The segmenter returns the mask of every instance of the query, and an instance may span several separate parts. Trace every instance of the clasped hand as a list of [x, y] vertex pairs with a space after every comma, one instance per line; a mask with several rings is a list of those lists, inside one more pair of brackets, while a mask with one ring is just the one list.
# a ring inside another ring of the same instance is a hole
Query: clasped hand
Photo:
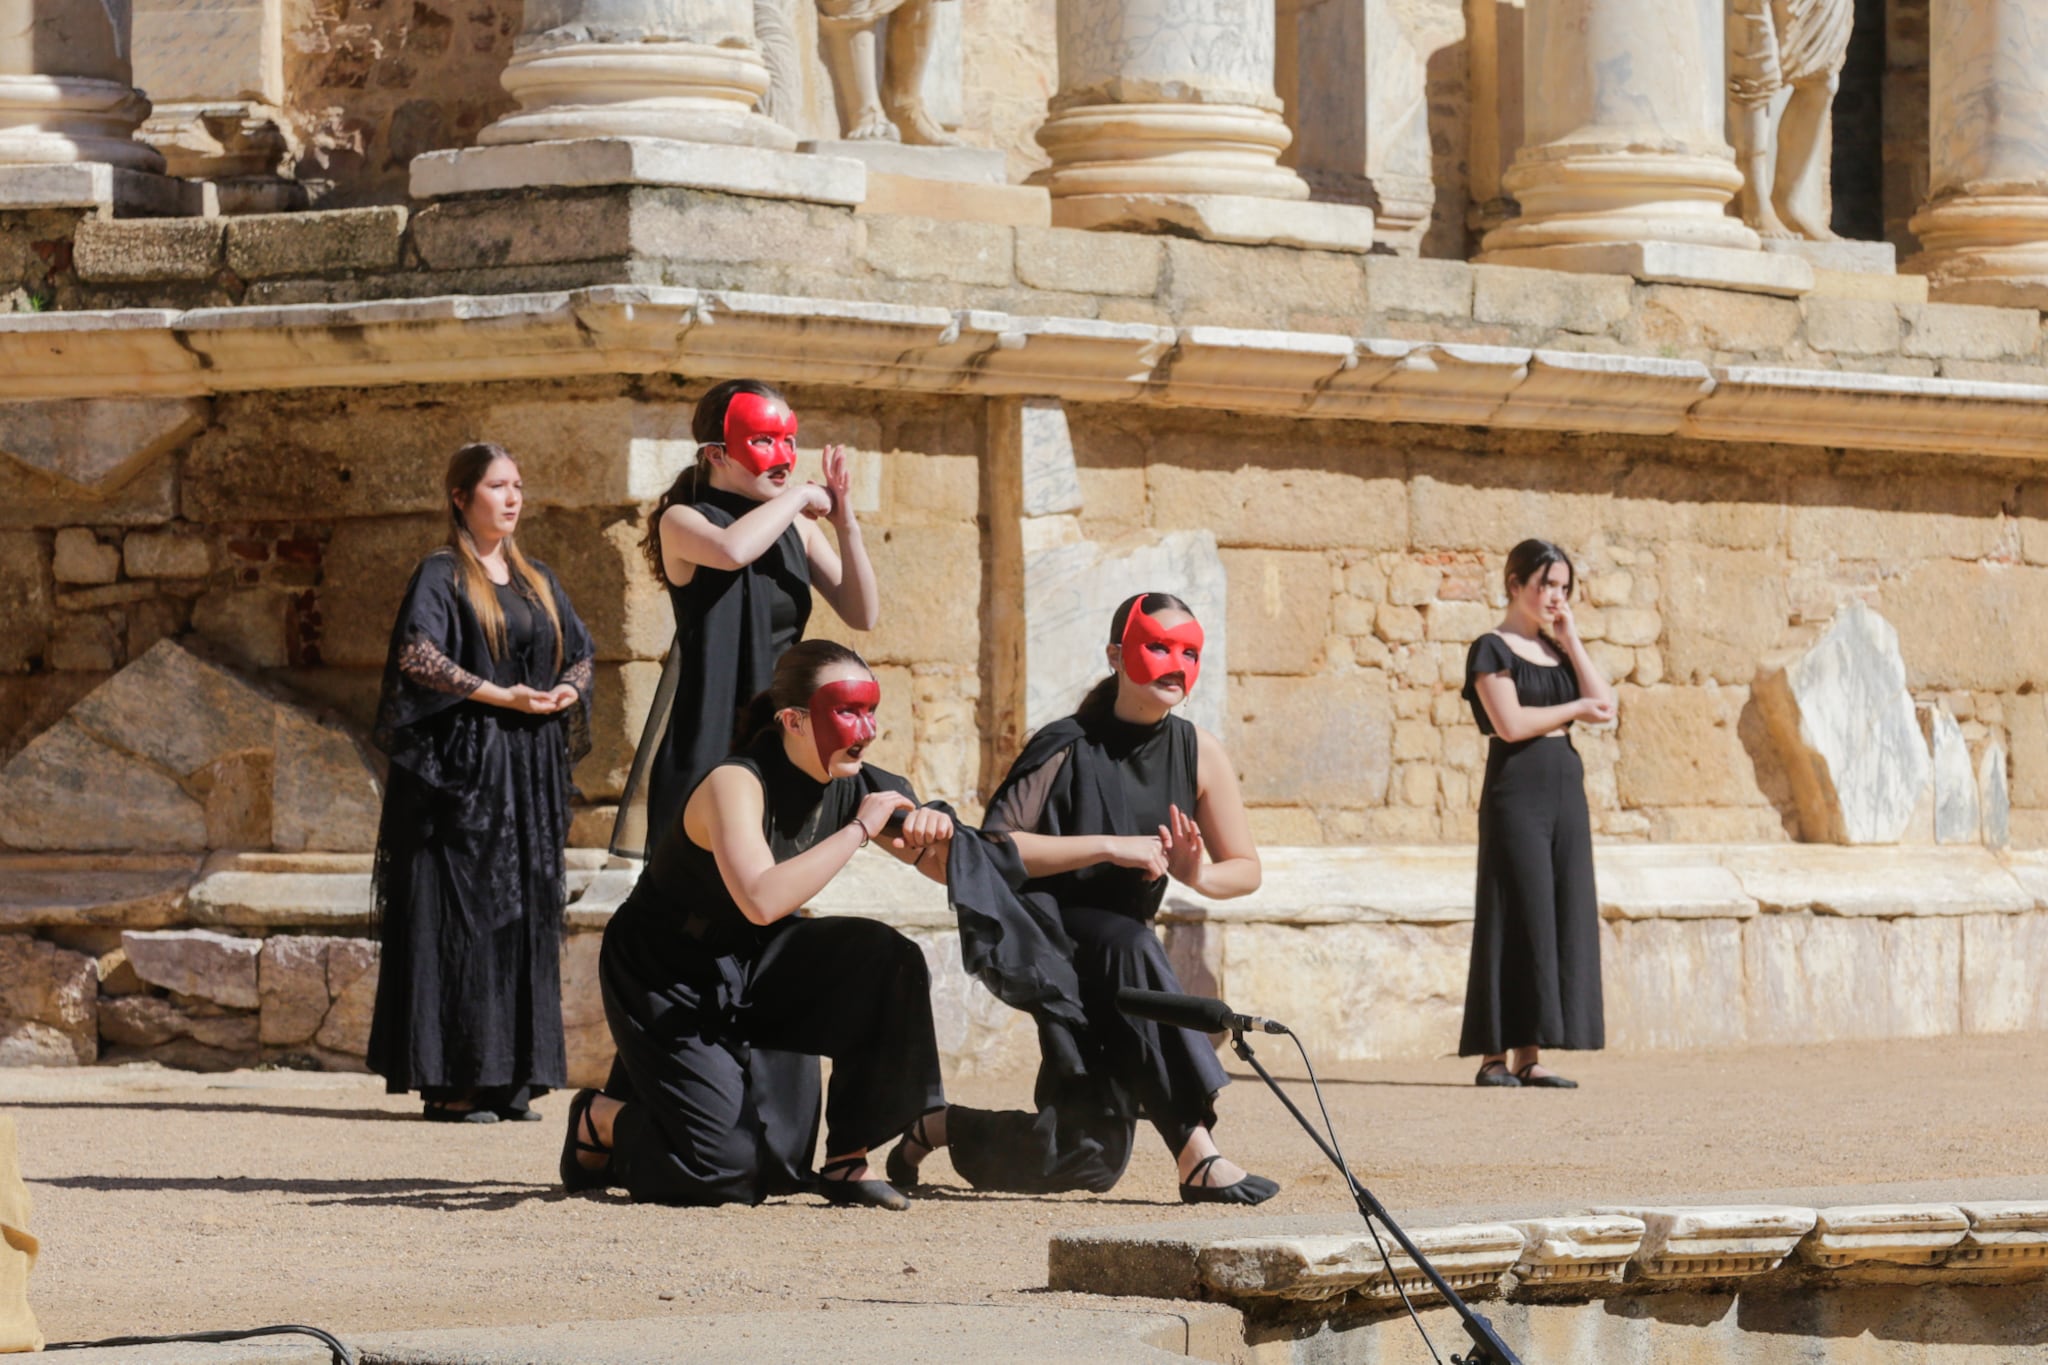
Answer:
[[564, 683], [545, 691], [532, 688], [522, 684], [507, 689], [508, 698], [505, 704], [507, 708], [529, 714], [550, 714], [572, 707], [578, 702], [580, 695], [573, 686]]
[[889, 843], [898, 850], [925, 848], [945, 842], [953, 836], [954, 822], [943, 811], [918, 805], [900, 792], [878, 790], [863, 799], [855, 817], [870, 840], [881, 838], [888, 821], [897, 810], [905, 812], [901, 826]]
[[1170, 823], [1159, 827], [1157, 836], [1129, 836], [1112, 838], [1109, 842], [1109, 861], [1116, 865], [1139, 869], [1145, 873], [1145, 880], [1154, 881], [1165, 875], [1191, 887], [1197, 886], [1204, 863], [1205, 846], [1198, 823], [1175, 805], [1170, 807]]

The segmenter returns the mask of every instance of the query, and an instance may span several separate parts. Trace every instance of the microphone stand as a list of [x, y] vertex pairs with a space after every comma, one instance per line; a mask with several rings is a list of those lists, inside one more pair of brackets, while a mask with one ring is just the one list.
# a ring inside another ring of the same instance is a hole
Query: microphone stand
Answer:
[[1248, 1063], [1344, 1177], [1362, 1217], [1385, 1227], [1443, 1298], [1457, 1312], [1472, 1340], [1472, 1349], [1463, 1357], [1452, 1355], [1453, 1365], [1522, 1365], [1518, 1357], [1503, 1343], [1487, 1318], [1474, 1312], [1445, 1280], [1373, 1194], [1359, 1182], [1342, 1159], [1254, 1055], [1241, 1026], [1230, 1029], [1233, 1051]]

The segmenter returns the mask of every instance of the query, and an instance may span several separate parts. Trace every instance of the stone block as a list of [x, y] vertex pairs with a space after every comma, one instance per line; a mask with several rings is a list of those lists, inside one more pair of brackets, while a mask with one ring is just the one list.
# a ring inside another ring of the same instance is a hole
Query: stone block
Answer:
[[1898, 625], [1907, 683], [1914, 688], [2014, 692], [2048, 675], [2048, 575], [2048, 570], [2023, 565], [1922, 560], [1881, 584], [1878, 609]]
[[1233, 650], [1239, 671], [1279, 674], [1305, 674], [1314, 670], [1330, 625], [1330, 569], [1323, 554], [1261, 550], [1226, 550], [1219, 553], [1229, 586], [1228, 618]]
[[96, 926], [153, 927], [176, 922], [181, 912], [185, 892], [198, 868], [198, 859], [187, 856], [124, 855], [0, 854], [0, 925], [10, 929], [43, 926]]
[[2011, 1271], [2031, 1277], [2038, 1275], [2040, 1265], [2048, 1259], [2048, 1204], [2041, 1200], [1985, 1201], [1960, 1201], [1957, 1206], [1969, 1222], [1969, 1230], [1942, 1262], [1945, 1269], [1967, 1273]]
[[1231, 327], [1288, 327], [1302, 314], [1356, 320], [1368, 311], [1364, 274], [1356, 257], [1318, 252], [1277, 251], [1171, 238], [1164, 242], [1166, 260], [1162, 300], [1182, 325], [1211, 325]]
[[49, 564], [37, 535], [26, 531], [0, 531], [0, 673], [29, 672], [45, 655], [55, 614]]
[[1175, 463], [1156, 463], [1146, 470], [1153, 525], [1204, 528], [1213, 533], [1219, 546], [1314, 550], [1333, 548], [1389, 550], [1407, 548], [1406, 496], [1402, 481], [1395, 477], [1370, 477], [1335, 469], [1303, 467], [1274, 468], [1245, 464], [1241, 452], [1227, 467], [1211, 468]]
[[1808, 1208], [1768, 1205], [1744, 1205], [1713, 1207], [1666, 1207], [1627, 1204], [1595, 1207], [1594, 1213], [1633, 1217], [1644, 1223], [1644, 1237], [1633, 1259], [1635, 1275], [1648, 1281], [1717, 1280], [1754, 1276], [1776, 1269], [1815, 1225], [1816, 1211]]
[[1513, 1222], [1526, 1241], [1513, 1271], [1522, 1291], [1571, 1288], [1617, 1282], [1644, 1240], [1645, 1222], [1629, 1215], [1587, 1214], [1576, 1216]]
[[122, 554], [127, 574], [133, 578], [167, 578], [192, 579], [205, 577], [211, 570], [211, 547], [204, 537], [190, 534], [133, 531], [123, 539]]
[[[52, 490], [45, 486], [0, 484], [1, 504], [13, 517], [0, 525], [63, 525], [79, 519], [76, 489], [89, 490], [101, 500], [92, 507], [92, 522], [102, 525], [168, 521], [174, 514], [173, 470], [169, 461], [159, 458], [205, 423], [206, 406], [195, 399], [99, 399], [32, 401], [0, 404], [0, 450], [30, 469], [77, 488]], [[141, 481], [134, 476], [155, 461], [153, 477]], [[12, 466], [0, 460], [0, 477], [12, 473]]]
[[1437, 601], [1422, 608], [1425, 625], [1425, 639], [1465, 645], [1491, 630], [1498, 622], [1500, 614], [1484, 602]]
[[1246, 800], [1254, 804], [1304, 803], [1318, 807], [1350, 807], [1381, 804], [1386, 799], [1391, 773], [1392, 706], [1386, 682], [1380, 674], [1356, 673], [1304, 678], [1244, 676], [1234, 681], [1232, 705], [1239, 723], [1228, 740], [1235, 754], [1262, 756], [1244, 775]]
[[217, 218], [172, 218], [100, 221], [88, 219], [80, 223], [73, 245], [73, 263], [81, 279], [97, 283], [146, 283], [211, 280], [223, 266], [224, 221]]
[[263, 944], [261, 939], [236, 937], [204, 929], [123, 932], [122, 946], [139, 979], [180, 995], [195, 997], [232, 1009], [257, 1010], [261, 1004], [258, 981], [258, 962]]
[[604, 137], [435, 151], [415, 158], [410, 164], [412, 198], [426, 199], [532, 188], [608, 186], [680, 186], [732, 195], [803, 200], [848, 206], [860, 203], [865, 193], [866, 166], [851, 159], [786, 152], [755, 146], [720, 145], [638, 137]]
[[89, 529], [73, 527], [57, 531], [51, 570], [57, 583], [89, 585], [112, 584], [119, 576], [123, 554], [119, 547], [101, 543]]
[[1978, 811], [1980, 815], [1982, 840], [1989, 847], [2002, 851], [2010, 845], [2011, 801], [2004, 748], [1994, 743], [1985, 747], [1977, 763], [1975, 780]]
[[[867, 179], [867, 198], [855, 208], [856, 215], [895, 215], [929, 220], [974, 222], [1040, 230], [1048, 228], [1052, 220], [1050, 195], [1038, 186], [943, 181], [870, 170]], [[896, 144], [862, 143], [864, 147], [891, 146]]]
[[404, 207], [395, 205], [316, 212], [239, 216], [228, 219], [224, 257], [229, 270], [244, 280], [393, 270], [398, 267], [408, 212]]
[[1717, 549], [1682, 542], [1662, 547], [1660, 609], [1668, 629], [1661, 658], [1667, 675], [1679, 682], [1749, 683], [1763, 659], [1780, 645], [1791, 612], [1782, 557], [1771, 552]]
[[[321, 657], [324, 664], [382, 668], [387, 655], [393, 618], [408, 581], [423, 556], [436, 546], [445, 523], [441, 517], [422, 515], [403, 517], [353, 518], [339, 522], [322, 555], [323, 584], [318, 597], [322, 618]], [[581, 613], [584, 604], [571, 592]]]
[[576, 1087], [603, 1087], [608, 1076], [615, 1052], [598, 987], [597, 960], [602, 938], [601, 933], [571, 933], [563, 939], [560, 962], [561, 998], [569, 1084]]
[[1966, 916], [1961, 921], [1962, 937], [1960, 1027], [1966, 1033], [2048, 1032], [2048, 994], [2038, 987], [2048, 967], [2048, 911], [2036, 910], [2028, 913]]
[[222, 649], [240, 665], [255, 669], [283, 667], [292, 662], [289, 645], [288, 600], [284, 594], [265, 587], [249, 588], [223, 588], [207, 592], [195, 602], [191, 619], [194, 631]]
[[71, 713], [72, 720], [86, 730], [129, 753], [140, 756], [181, 777], [193, 773], [225, 754], [271, 747], [277, 703], [234, 675], [167, 641], [86, 697]]
[[1482, 263], [1599, 275], [1626, 275], [1656, 286], [1698, 286], [1692, 292], [1723, 291], [1794, 297], [1812, 290], [1815, 278], [1813, 267], [1803, 260], [1753, 251], [1653, 241], [1636, 243], [1600, 242], [1491, 252], [1479, 258]]
[[291, 708], [278, 708], [269, 844], [281, 851], [370, 851], [375, 848], [383, 792], [368, 756], [352, 736], [337, 726], [317, 721]]
[[1906, 305], [1899, 310], [1907, 330], [1900, 349], [1907, 356], [1983, 361], [2007, 359], [2036, 360], [2040, 349], [2040, 314], [2034, 310], [1945, 303]]
[[2037, 900], [2018, 877], [2019, 863], [2010, 869], [1988, 850], [1966, 847], [1903, 847], [1886, 850], [1855, 849], [1819, 844], [1786, 844], [1768, 847], [1723, 849], [1719, 860], [1766, 913], [1810, 912], [1827, 916], [1893, 919], [1912, 916], [1963, 917], [1979, 914], [2015, 914], [2030, 910]]
[[1502, 324], [1545, 334], [1560, 331], [1591, 335], [1602, 335], [1630, 315], [1634, 283], [1626, 276], [1600, 276], [1502, 266], [1471, 266], [1474, 287], [1471, 314], [1477, 322]]
[[1031, 288], [1151, 298], [1158, 291], [1165, 250], [1160, 238], [1144, 234], [1095, 232], [1074, 229], [1024, 227], [1015, 232], [1015, 267], [1018, 282]]
[[1800, 305], [1792, 300], [1725, 289], [1653, 285], [1644, 288], [1636, 314], [1619, 328], [1620, 339], [1628, 346], [1654, 352], [1667, 345], [1681, 352], [1747, 353], [1763, 356], [1780, 356], [1796, 339], [1803, 321]]
[[932, 280], [961, 285], [1008, 286], [1015, 277], [1014, 230], [987, 224], [883, 216], [866, 218], [866, 241], [863, 259], [869, 267], [888, 278], [904, 280]]
[[1817, 350], [1840, 356], [1895, 355], [1900, 347], [1902, 325], [1898, 306], [1888, 301], [1811, 296], [1803, 301], [1807, 342]]
[[1891, 568], [1933, 558], [1973, 560], [2001, 555], [2005, 500], [2011, 496], [2010, 485], [1997, 479], [1956, 477], [1934, 479], [1856, 478], [1811, 475], [1794, 477], [1790, 487], [1789, 544], [1793, 560], [1829, 563], [1845, 560], [1876, 560]]
[[264, 1045], [294, 1045], [310, 1041], [329, 1011], [330, 999], [326, 984], [326, 955], [328, 942], [325, 938], [279, 934], [264, 939], [258, 961], [259, 1018], [260, 1040]]
[[1053, 200], [1052, 223], [1066, 228], [1154, 233], [1192, 237], [1211, 242], [1326, 252], [1366, 253], [1373, 249], [1373, 216], [1371, 210], [1348, 204], [1281, 200], [1257, 196], [1226, 194], [1078, 194]]
[[1945, 706], [1921, 704], [1915, 709], [1931, 758], [1934, 805], [1934, 836], [1937, 843], [1977, 843], [1982, 841], [1982, 825], [1978, 803], [1977, 780], [1961, 728]]
[[[852, 644], [872, 663], [973, 664], [979, 651], [979, 628], [973, 612], [958, 613], [943, 623], [934, 621], [925, 609], [929, 603], [956, 599], [963, 586], [978, 584], [981, 570], [979, 535], [973, 525], [920, 527], [908, 534], [870, 534], [865, 541], [880, 587], [879, 620], [874, 630], [852, 636]], [[832, 624], [830, 608], [820, 603], [813, 615], [813, 634]]]
[[0, 842], [18, 849], [65, 849], [197, 850], [206, 846], [205, 809], [159, 768], [101, 742], [69, 720], [64, 719], [33, 740], [0, 771]]
[[1900, 842], [1931, 785], [1930, 758], [1915, 718], [1897, 633], [1883, 617], [1854, 600], [1845, 605], [1825, 634], [1809, 650], [1760, 670], [1756, 700], [1789, 778], [1803, 833], [1812, 842], [1883, 844]]
[[1425, 618], [1419, 608], [1383, 602], [1378, 606], [1374, 618], [1374, 633], [1381, 639], [1393, 644], [1420, 642], [1425, 636]]
[[[1602, 968], [1608, 1044], [1629, 1049], [1689, 1049], [1740, 1046], [1749, 1041], [1742, 920], [1644, 918], [1606, 921], [1602, 927]], [[1611, 893], [1603, 881], [1602, 901]]]
[[98, 970], [95, 958], [20, 934], [0, 934], [0, 1066], [90, 1064], [97, 1059]]
[[1704, 805], [1737, 807], [1765, 805], [1755, 766], [1740, 736], [1741, 713], [1750, 698], [1746, 688], [1710, 686], [1700, 687], [1619, 688], [1620, 755], [1616, 772], [1621, 803], [1631, 808]]
[[378, 976], [378, 946], [366, 940], [340, 940], [330, 946], [327, 965], [329, 992], [333, 1002], [314, 1039], [323, 1049], [353, 1057], [365, 1055], [373, 1015]]
[[1474, 316], [1474, 268], [1461, 261], [1377, 255], [1367, 258], [1364, 264], [1369, 308], [1373, 313], [1435, 318], [1460, 319]]
[[1891, 1204], [1830, 1207], [1817, 1210], [1814, 1229], [1797, 1246], [1802, 1260], [1832, 1270], [1872, 1263], [1915, 1266], [1938, 1265], [1966, 1234], [1970, 1225], [1960, 1209], [1952, 1205]]

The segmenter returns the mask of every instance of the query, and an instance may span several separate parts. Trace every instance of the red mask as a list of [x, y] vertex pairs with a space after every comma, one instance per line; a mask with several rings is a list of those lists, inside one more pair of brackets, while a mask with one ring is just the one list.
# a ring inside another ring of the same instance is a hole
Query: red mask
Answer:
[[1174, 672], [1183, 672], [1185, 690], [1191, 693], [1198, 677], [1204, 633], [1199, 623], [1191, 619], [1169, 630], [1138, 607], [1134, 607], [1128, 619], [1121, 643], [1121, 655], [1125, 673], [1135, 682], [1149, 685]]
[[814, 691], [808, 705], [814, 740], [822, 765], [829, 771], [833, 756], [839, 752], [871, 741], [877, 733], [876, 714], [880, 696], [879, 683], [868, 678], [829, 683]]
[[[780, 467], [793, 467], [796, 461], [795, 436], [798, 424], [796, 416], [783, 402], [757, 394], [744, 392], [733, 395], [725, 412], [723, 430], [725, 452], [730, 459], [754, 476], [764, 475]], [[764, 436], [772, 439], [772, 444], [757, 441]]]

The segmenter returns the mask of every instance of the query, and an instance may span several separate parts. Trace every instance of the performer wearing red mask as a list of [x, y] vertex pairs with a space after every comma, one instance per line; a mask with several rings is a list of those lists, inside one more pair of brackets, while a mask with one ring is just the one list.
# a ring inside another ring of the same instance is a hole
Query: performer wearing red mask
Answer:
[[[677, 820], [694, 784], [731, 752], [741, 709], [771, 682], [777, 657], [803, 637], [815, 587], [847, 624], [863, 631], [875, 625], [879, 594], [851, 502], [846, 456], [839, 446], [824, 447], [824, 485], [795, 479], [797, 418], [780, 392], [755, 380], [733, 380], [714, 385], [697, 404], [691, 424], [700, 459], [680, 475], [650, 513], [643, 548], [651, 571], [667, 586], [677, 629], [620, 803], [610, 847], [618, 855], [642, 858]], [[780, 1180], [791, 1189], [808, 1183], [818, 1114], [819, 1084], [815, 1061], [761, 1049], [752, 1060], [764, 1089], [787, 1102], [761, 1116], [783, 1158]], [[607, 1090], [624, 1099], [622, 1075]], [[828, 537], [817, 522], [830, 521], [834, 534]]]
[[[944, 884], [954, 824], [943, 810], [919, 807], [903, 779], [866, 764], [880, 688], [858, 654], [833, 642], [813, 639], [787, 650], [751, 712], [753, 739], [701, 781], [657, 843], [643, 876], [605, 931], [598, 970], [625, 1093], [581, 1091], [572, 1102], [560, 1176], [570, 1190], [623, 1186], [638, 1201], [680, 1204], [755, 1203], [790, 1190], [784, 1152], [763, 1116], [791, 1104], [780, 1077], [751, 1064], [755, 1048], [804, 1057], [815, 1080], [817, 1055], [835, 1061], [825, 1109], [828, 1157], [813, 1188], [832, 1202], [901, 1209], [906, 1199], [867, 1168], [867, 1152], [944, 1103], [924, 958], [915, 944], [879, 922], [849, 917], [800, 918], [797, 913], [871, 841]], [[906, 814], [899, 834], [885, 834], [885, 823], [898, 810]]]
[[1108, 657], [1114, 673], [1095, 688], [1074, 715], [1035, 734], [990, 802], [985, 832], [1012, 843], [1025, 878], [1020, 893], [1065, 933], [1051, 937], [1050, 951], [1068, 953], [1071, 963], [1047, 963], [1044, 977], [1076, 981], [1083, 1027], [1069, 1032], [1039, 1020], [1043, 1056], [1034, 1112], [991, 1112], [956, 1106], [921, 1119], [891, 1154], [887, 1170], [895, 1184], [915, 1184], [918, 1161], [934, 1147], [949, 1146], [953, 1167], [975, 1188], [1032, 1193], [1112, 1189], [1128, 1164], [1138, 1114], [1149, 1118], [1176, 1157], [1182, 1201], [1257, 1204], [1279, 1188], [1223, 1159], [1214, 1141], [1214, 1096], [1228, 1081], [1206, 1036], [1127, 1017], [1114, 1006], [1118, 989], [1183, 990], [1151, 925], [1170, 877], [1216, 900], [1256, 891], [1262, 872], [1232, 764], [1218, 739], [1171, 712], [1197, 684], [1203, 631], [1184, 601], [1155, 592], [1124, 601], [1112, 618]]

